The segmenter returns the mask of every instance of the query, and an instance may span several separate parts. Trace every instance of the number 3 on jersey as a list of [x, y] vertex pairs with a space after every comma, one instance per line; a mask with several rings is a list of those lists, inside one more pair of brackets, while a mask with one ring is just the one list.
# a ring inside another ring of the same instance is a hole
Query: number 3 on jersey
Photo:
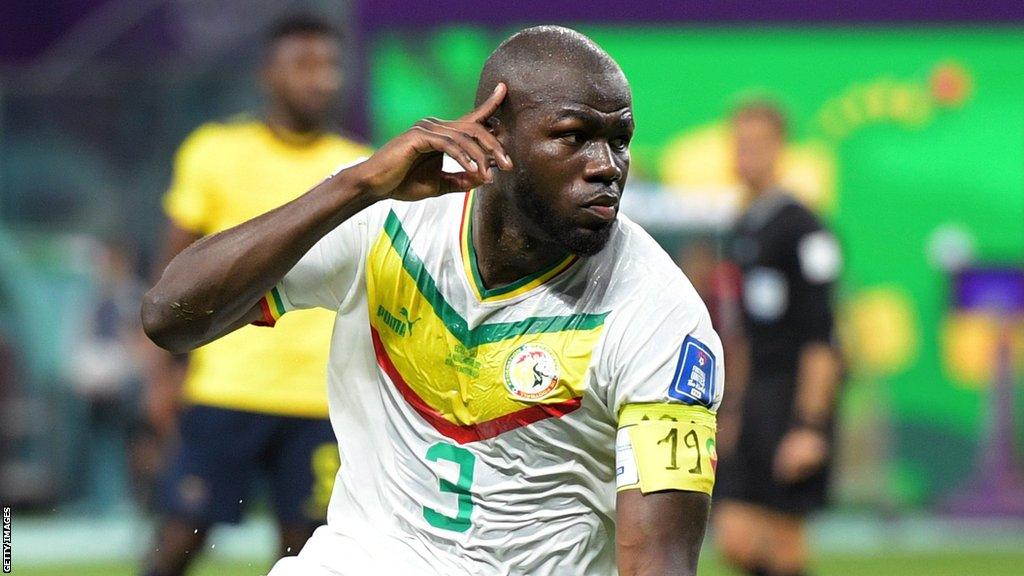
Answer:
[[426, 459], [432, 462], [444, 460], [454, 463], [458, 466], [458, 476], [455, 484], [443, 478], [439, 480], [439, 491], [457, 495], [457, 515], [453, 517], [442, 514], [427, 506], [423, 506], [423, 514], [428, 523], [434, 527], [457, 532], [464, 532], [470, 528], [473, 505], [470, 489], [473, 481], [475, 462], [475, 456], [469, 451], [464, 448], [444, 443], [436, 443], [426, 451]]

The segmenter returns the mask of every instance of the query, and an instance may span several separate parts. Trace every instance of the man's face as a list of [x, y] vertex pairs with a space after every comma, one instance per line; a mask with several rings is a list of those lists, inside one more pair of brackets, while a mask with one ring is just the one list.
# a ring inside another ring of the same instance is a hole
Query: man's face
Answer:
[[748, 184], [763, 185], [774, 178], [776, 166], [783, 146], [783, 139], [777, 126], [765, 118], [752, 115], [738, 117], [733, 123], [737, 174], [742, 181]]
[[617, 71], [613, 73], [593, 74], [573, 73], [551, 74], [551, 81], [535, 83], [529, 90], [514, 90], [510, 95], [508, 128], [503, 144], [515, 167], [511, 173], [498, 173], [498, 182], [503, 188], [511, 189], [518, 207], [534, 224], [533, 233], [558, 243], [571, 253], [586, 256], [598, 253], [609, 239], [628, 171], [630, 159], [628, 146], [634, 129], [629, 89], [624, 77]]
[[265, 80], [272, 99], [284, 108], [296, 125], [305, 131], [320, 128], [327, 118], [328, 112], [341, 87], [342, 78], [340, 46], [332, 36], [319, 34], [288, 36], [278, 40], [268, 57], [265, 69]]

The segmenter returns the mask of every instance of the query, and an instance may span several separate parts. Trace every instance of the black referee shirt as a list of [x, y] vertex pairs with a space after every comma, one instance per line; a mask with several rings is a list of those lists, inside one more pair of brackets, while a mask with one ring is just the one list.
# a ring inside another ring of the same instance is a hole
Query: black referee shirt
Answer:
[[835, 238], [809, 210], [786, 193], [775, 191], [758, 197], [739, 220], [735, 229], [730, 255], [742, 271], [742, 315], [750, 347], [752, 377], [795, 376], [801, 347], [812, 342], [832, 343], [834, 320], [831, 293], [841, 265], [840, 252]]

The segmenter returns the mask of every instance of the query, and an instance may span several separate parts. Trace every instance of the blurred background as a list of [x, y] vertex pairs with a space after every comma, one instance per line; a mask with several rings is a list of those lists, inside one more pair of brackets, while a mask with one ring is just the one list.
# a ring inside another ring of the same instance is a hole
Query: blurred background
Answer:
[[[637, 127], [624, 211], [647, 228], [677, 259], [699, 289], [706, 288], [740, 204], [730, 151], [728, 114], [744, 97], [769, 96], [784, 106], [792, 126], [782, 179], [837, 232], [845, 259], [839, 294], [840, 333], [850, 373], [841, 394], [840, 443], [833, 508], [812, 523], [812, 552], [820, 574], [1020, 574], [1024, 553], [1024, 216], [1024, 4], [984, 0], [967, 3], [890, 2], [628, 3], [595, 0], [575, 6], [531, 0], [514, 3], [391, 1], [64, 0], [50, 3], [8, 0], [0, 4], [0, 317], [0, 503], [13, 507], [15, 574], [131, 574], [150, 537], [153, 482], [164, 460], [141, 408], [148, 353], [136, 317], [166, 225], [159, 201], [168, 187], [174, 150], [198, 124], [261, 108], [256, 71], [266, 28], [277, 18], [298, 11], [326, 14], [346, 35], [346, 76], [333, 127], [377, 146], [423, 116], [456, 117], [470, 108], [481, 64], [501, 39], [523, 26], [542, 23], [568, 24], [591, 36], [620, 62], [632, 84]], [[260, 513], [238, 527], [217, 529], [200, 574], [264, 574], [273, 552], [273, 532]], [[702, 574], [726, 574], [709, 550]]]

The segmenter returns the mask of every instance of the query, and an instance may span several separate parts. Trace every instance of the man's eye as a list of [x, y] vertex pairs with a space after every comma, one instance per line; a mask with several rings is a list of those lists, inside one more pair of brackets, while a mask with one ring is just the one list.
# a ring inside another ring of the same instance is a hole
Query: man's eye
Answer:
[[627, 149], [629, 144], [629, 140], [625, 138], [616, 138], [609, 141], [612, 148], [619, 151], [623, 151]]
[[568, 132], [560, 135], [559, 138], [569, 143], [574, 145], [578, 145], [583, 144], [586, 140], [585, 136], [581, 133], [577, 132]]

